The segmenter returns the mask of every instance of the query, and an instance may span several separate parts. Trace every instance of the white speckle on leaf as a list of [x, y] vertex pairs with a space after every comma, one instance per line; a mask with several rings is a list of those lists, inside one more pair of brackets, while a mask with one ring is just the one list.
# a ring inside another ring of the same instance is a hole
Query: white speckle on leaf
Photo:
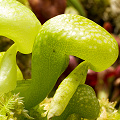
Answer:
[[96, 37], [98, 37], [102, 34], [96, 33], [98, 34], [95, 34]]
[[72, 35], [75, 35], [76, 33], [77, 32], [72, 32]]
[[108, 38], [110, 38], [110, 36], [108, 35], [105, 36]]
[[87, 38], [90, 38], [90, 35], [86, 35]]
[[80, 23], [76, 22], [73, 24], [80, 25], [78, 24]]
[[96, 26], [96, 28], [99, 28], [99, 26]]
[[68, 36], [67, 34], [67, 38], [70, 38], [69, 34]]
[[112, 48], [115, 49], [114, 43], [113, 45], [112, 43]]
[[80, 28], [80, 31], [85, 31], [85, 29], [84, 28]]
[[73, 22], [72, 18], [70, 21], [71, 22]]
[[85, 37], [81, 37], [82, 40], [85, 40], [87, 38]]
[[102, 32], [102, 34], [106, 35], [106, 32]]
[[79, 101], [83, 100], [82, 96], [81, 98], [80, 96]]
[[108, 40], [104, 39], [104, 43], [107, 43], [107, 41]]
[[95, 50], [97, 47], [98, 46], [94, 46]]
[[93, 46], [89, 46], [90, 50], [92, 47]]
[[77, 37], [76, 35], [75, 40], [79, 40], [80, 39], [78, 35]]
[[113, 42], [113, 38], [109, 39]]
[[68, 19], [64, 20], [67, 22], [70, 20]]
[[85, 31], [85, 34], [89, 34], [89, 32], [87, 31]]
[[110, 47], [109, 51], [112, 52], [111, 48]]
[[103, 42], [101, 40], [97, 40], [97, 42], [101, 44]]
[[66, 34], [65, 31], [62, 35], [63, 36], [67, 35]]
[[83, 22], [78, 23], [81, 24], [83, 24]]
[[75, 28], [76, 31], [79, 31], [79, 28]]
[[45, 35], [45, 38], [49, 37], [47, 36], [49, 35]]
[[90, 28], [91, 28], [91, 25], [86, 26]]
[[78, 34], [83, 35], [84, 35], [84, 32], [81, 32]]

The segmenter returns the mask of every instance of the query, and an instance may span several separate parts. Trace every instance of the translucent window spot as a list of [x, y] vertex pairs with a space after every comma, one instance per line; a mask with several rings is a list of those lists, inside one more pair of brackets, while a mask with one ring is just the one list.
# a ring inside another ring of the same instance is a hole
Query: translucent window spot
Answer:
[[115, 49], [115, 47], [112, 43], [112, 48]]
[[72, 35], [75, 35], [76, 33], [77, 32], [72, 32]]
[[91, 35], [94, 35], [94, 33], [91, 33]]
[[106, 35], [106, 32], [103, 32], [104, 35]]
[[98, 46], [94, 46], [95, 50], [97, 47]]
[[110, 38], [110, 36], [108, 35], [105, 36], [108, 38]]
[[75, 28], [75, 30], [79, 31], [79, 28]]
[[70, 38], [69, 34], [67, 37], [68, 38]]
[[85, 40], [87, 38], [85, 37], [81, 37], [82, 40]]
[[72, 27], [68, 27], [70, 31], [71, 30], [74, 29]]
[[64, 20], [67, 22], [70, 20], [68, 19]]
[[38, 37], [40, 34], [41, 33], [38, 33]]
[[83, 98], [79, 98], [80, 101], [84, 99]]
[[85, 31], [85, 29], [84, 28], [80, 28], [81, 31]]
[[112, 52], [111, 48], [110, 47], [109, 51]]
[[116, 45], [115, 41], [113, 44], [116, 46]]
[[70, 29], [68, 27], [64, 29], [67, 31]]
[[95, 41], [98, 39], [94, 38]]
[[66, 34], [67, 33], [63, 33], [62, 36], [65, 36]]
[[85, 31], [85, 34], [89, 34], [89, 32]]
[[88, 90], [88, 94], [91, 94], [90, 90], [89, 92]]
[[74, 21], [78, 21], [78, 19], [74, 19]]
[[97, 40], [97, 42], [101, 44], [103, 42], [101, 40]]
[[78, 23], [81, 24], [83, 24], [83, 22]]
[[45, 35], [45, 39], [46, 38], [49, 36]]
[[87, 38], [90, 38], [90, 35], [86, 35]]
[[91, 30], [91, 31], [95, 32], [99, 32], [95, 29]]
[[70, 36], [73, 32], [71, 31], [69, 32]]
[[78, 25], [80, 23], [76, 22], [74, 24]]
[[104, 43], [107, 43], [107, 40], [104, 39]]
[[84, 33], [82, 32], [78, 33], [81, 35], [84, 35]]
[[72, 18], [70, 21], [71, 22], [73, 22]]
[[92, 23], [89, 23], [89, 25], [92, 25]]
[[77, 37], [75, 37], [76, 40], [80, 40], [79, 39], [78, 35]]
[[93, 46], [89, 46], [90, 50], [92, 47]]
[[91, 27], [91, 25], [86, 26], [89, 27]]
[[113, 42], [113, 38], [109, 39]]
[[99, 37], [101, 35], [98, 33], [94, 35], [97, 37]]
[[96, 26], [96, 28], [99, 28], [99, 26]]
[[41, 37], [39, 37], [39, 40], [41, 40]]

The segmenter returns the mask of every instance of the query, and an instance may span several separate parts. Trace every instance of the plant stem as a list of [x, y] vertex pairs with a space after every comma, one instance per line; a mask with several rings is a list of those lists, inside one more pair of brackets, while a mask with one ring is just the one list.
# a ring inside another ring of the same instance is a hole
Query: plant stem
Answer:
[[80, 14], [81, 15], [85, 17], [86, 17], [86, 13], [81, 3], [79, 2], [81, 1], [75, 0], [67, 0], [67, 4], [71, 6], [71, 5], [75, 8], [77, 9]]

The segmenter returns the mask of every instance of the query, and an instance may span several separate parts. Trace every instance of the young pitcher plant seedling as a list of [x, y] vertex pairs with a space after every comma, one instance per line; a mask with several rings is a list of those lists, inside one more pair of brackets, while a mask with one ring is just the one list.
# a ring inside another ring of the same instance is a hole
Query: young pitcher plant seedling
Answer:
[[[118, 47], [117, 43], [113, 37], [105, 30], [101, 27], [92, 21], [84, 17], [78, 15], [64, 14], [55, 17], [50, 19], [44, 24], [42, 26], [33, 13], [27, 8], [15, 0], [0, 0], [0, 35], [7, 37], [11, 39], [15, 42], [14, 45], [9, 48], [3, 57], [0, 66], [0, 93], [3, 94], [10, 91], [14, 92], [20, 92], [20, 94], [24, 99], [25, 104], [25, 108], [29, 109], [35, 106], [44, 100], [46, 96], [50, 93], [60, 75], [65, 71], [69, 62], [69, 55], [75, 56], [84, 60], [84, 61], [77, 66], [63, 81], [59, 86], [52, 100], [48, 113], [47, 119], [60, 120], [65, 120], [74, 114], [78, 119], [83, 118], [92, 119], [96, 119], [99, 113], [100, 106], [94, 91], [91, 87], [84, 84], [85, 82], [88, 69], [93, 70], [97, 72], [105, 70], [109, 67], [114, 63], [118, 56]], [[28, 80], [17, 81], [17, 75], [16, 62], [15, 60], [17, 51], [18, 51], [24, 54], [32, 53], [32, 79], [27, 81]], [[8, 62], [9, 60], [9, 64], [4, 64]]]

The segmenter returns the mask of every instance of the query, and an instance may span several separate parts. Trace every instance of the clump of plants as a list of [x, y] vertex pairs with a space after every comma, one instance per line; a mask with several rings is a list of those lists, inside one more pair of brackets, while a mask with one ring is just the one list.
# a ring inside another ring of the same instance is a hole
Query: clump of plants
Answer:
[[[105, 70], [109, 67], [114, 63], [118, 56], [118, 45], [114, 38], [105, 30], [101, 27], [92, 21], [84, 17], [77, 15], [65, 14], [59, 15], [50, 19], [42, 25], [41, 24], [31, 10], [15, 0], [0, 0], [0, 34], [13, 40], [14, 43], [4, 54], [0, 54], [1, 58], [0, 67], [0, 94], [2, 95], [6, 94], [10, 92], [14, 95], [19, 93], [19, 97], [23, 97], [22, 106], [24, 102], [24, 107], [20, 110], [25, 112], [24, 108], [29, 111], [33, 110], [33, 114], [36, 110], [36, 114], [33, 116], [38, 116], [39, 113], [41, 117], [39, 119], [57, 120], [78, 119], [76, 120], [84, 119], [95, 120], [99, 116], [100, 110], [100, 105], [98, 100], [92, 87], [85, 84], [86, 76], [89, 69], [93, 70], [97, 72]], [[56, 82], [60, 75], [64, 72], [68, 65], [69, 61], [69, 55], [75, 56], [84, 60], [61, 82], [54, 95], [50, 100], [47, 109], [41, 109], [40, 103], [46, 98], [53, 88]], [[20, 78], [21, 73], [16, 63], [16, 55], [18, 51], [24, 54], [28, 54], [32, 52], [32, 78], [29, 80], [24, 80], [21, 75]], [[13, 99], [13, 104], [7, 105], [5, 101], [1, 108], [7, 107], [9, 108], [3, 109], [3, 113], [4, 119], [8, 119], [12, 110], [13, 114], [13, 119], [20, 119], [15, 117], [17, 108], [15, 103], [16, 99], [19, 100], [18, 95], [17, 98]], [[44, 110], [47, 110], [45, 117], [41, 118], [42, 116], [41, 112], [42, 110], [44, 114]], [[29, 119], [33, 119], [32, 115], [27, 117]], [[26, 111], [25, 118], [27, 114]], [[11, 100], [11, 96], [9, 99]]]

